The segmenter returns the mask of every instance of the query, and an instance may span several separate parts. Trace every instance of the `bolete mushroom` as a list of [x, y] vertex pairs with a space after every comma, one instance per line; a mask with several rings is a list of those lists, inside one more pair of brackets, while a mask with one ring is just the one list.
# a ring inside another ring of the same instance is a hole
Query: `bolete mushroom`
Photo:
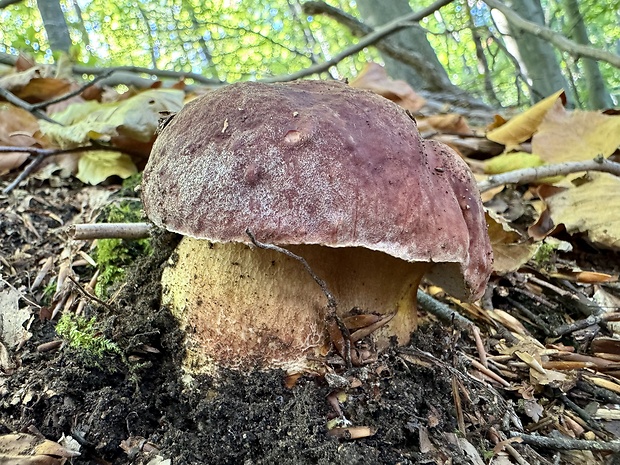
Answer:
[[146, 213], [157, 226], [185, 235], [163, 274], [163, 303], [169, 306], [187, 333], [187, 368], [198, 372], [212, 361], [225, 366], [292, 367], [325, 350], [326, 295], [298, 260], [273, 250], [254, 247], [249, 232], [260, 242], [282, 246], [306, 260], [315, 275], [323, 279], [337, 300], [339, 316], [369, 315], [353, 318], [364, 321], [395, 315], [375, 335], [379, 346], [387, 346], [392, 335], [403, 345], [417, 325], [416, 292], [423, 274], [454, 296], [464, 299], [478, 298], [484, 290], [491, 270], [492, 256], [482, 206], [473, 176], [461, 158], [445, 145], [421, 139], [414, 121], [404, 110], [383, 97], [338, 82], [302, 81], [281, 84], [239, 83], [215, 90], [188, 103], [163, 129], [154, 146], [143, 176], [142, 194]]

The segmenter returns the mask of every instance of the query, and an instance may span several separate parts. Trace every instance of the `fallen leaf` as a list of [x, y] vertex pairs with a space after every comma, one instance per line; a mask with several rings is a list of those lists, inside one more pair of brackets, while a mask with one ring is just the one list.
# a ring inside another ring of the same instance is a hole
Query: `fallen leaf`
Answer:
[[525, 152], [520, 151], [516, 152], [504, 153], [489, 159], [484, 162], [484, 172], [487, 174], [498, 174], [515, 170], [533, 167], [536, 167], [544, 165], [544, 161], [537, 155]]
[[130, 156], [119, 152], [99, 151], [91, 151], [83, 153], [78, 162], [78, 170], [76, 177], [85, 183], [95, 185], [100, 183], [111, 176], [118, 176], [125, 179], [136, 173], [137, 169]]
[[28, 340], [31, 335], [23, 326], [26, 321], [30, 318], [30, 312], [26, 309], [19, 309], [19, 301], [20, 293], [9, 287], [0, 292], [0, 309], [3, 309], [0, 313], [0, 337], [6, 345], [8, 349], [12, 349], [24, 340]]
[[499, 127], [488, 132], [486, 137], [495, 142], [500, 143], [505, 145], [508, 151], [512, 148], [531, 138], [538, 128], [541, 122], [547, 113], [559, 99], [562, 99], [564, 92], [565, 91], [561, 90], [539, 102], [523, 113], [511, 119], [506, 123]]
[[41, 130], [61, 147], [66, 148], [74, 147], [86, 144], [92, 139], [103, 141], [108, 141], [116, 136], [125, 136], [140, 142], [146, 142], [152, 140], [159, 123], [159, 113], [165, 111], [175, 112], [180, 110], [183, 105], [184, 91], [170, 89], [146, 90], [126, 100], [109, 103], [101, 103], [94, 101], [73, 104], [63, 111], [53, 114], [51, 117], [65, 126], [61, 126], [41, 121]]
[[425, 99], [417, 94], [404, 80], [394, 80], [389, 77], [383, 66], [376, 63], [370, 62], [366, 66], [362, 72], [350, 83], [351, 87], [370, 90], [396, 103], [402, 107], [413, 112], [420, 110], [426, 103]]
[[512, 272], [517, 270], [531, 258], [532, 258], [538, 249], [538, 245], [523, 237], [498, 216], [492, 212], [486, 212], [486, 220], [494, 258], [493, 263], [493, 271], [500, 274]]
[[[0, 106], [0, 145], [8, 146], [27, 147], [41, 147], [49, 145], [49, 142], [40, 131], [37, 119], [27, 111], [7, 103], [2, 103]], [[11, 152], [6, 153], [0, 153], [0, 174], [4, 174], [13, 169], [20, 166], [28, 157], [28, 153]]]
[[550, 217], [555, 225], [563, 224], [569, 234], [584, 233], [591, 242], [603, 247], [616, 250], [620, 249], [620, 217], [618, 213], [620, 209], [620, 178], [607, 173], [593, 173], [578, 179], [578, 185], [569, 182], [562, 184], [568, 188], [544, 198], [549, 210]]
[[547, 112], [532, 140], [532, 152], [538, 155], [544, 161], [548, 163], [558, 163], [568, 161], [590, 160], [600, 155], [608, 158], [620, 145], [620, 115], [612, 116], [593, 111], [578, 111], [568, 112], [563, 106], [556, 103], [554, 107]]

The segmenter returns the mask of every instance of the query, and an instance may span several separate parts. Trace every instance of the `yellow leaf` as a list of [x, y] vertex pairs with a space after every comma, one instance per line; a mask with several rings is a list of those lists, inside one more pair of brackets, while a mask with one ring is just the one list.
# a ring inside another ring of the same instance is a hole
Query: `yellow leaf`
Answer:
[[620, 178], [607, 173], [589, 173], [587, 181], [578, 185], [570, 184], [569, 188], [545, 198], [552, 219], [555, 225], [564, 224], [568, 233], [585, 233], [590, 241], [603, 247], [620, 250], [620, 189]]
[[135, 165], [129, 156], [120, 152], [98, 151], [91, 151], [83, 154], [79, 160], [78, 165], [78, 172], [75, 176], [83, 182], [94, 185], [102, 182], [110, 176], [118, 176], [124, 179], [136, 173], [137, 169]]
[[488, 139], [507, 146], [507, 148], [514, 147], [531, 138], [538, 128], [540, 123], [549, 109], [553, 107], [554, 104], [565, 91], [561, 90], [539, 102], [535, 105], [525, 112], [513, 118], [498, 128], [494, 129], [487, 134]]
[[64, 148], [68, 148], [86, 144], [93, 136], [100, 140], [109, 140], [113, 137], [121, 135], [142, 142], [147, 142], [152, 139], [158, 126], [159, 113], [165, 111], [177, 112], [183, 107], [184, 92], [176, 89], [154, 89], [145, 91], [126, 100], [110, 103], [101, 103], [94, 101], [74, 104], [51, 116], [65, 126], [55, 125], [44, 121], [40, 122], [41, 130], [48, 135], [59, 145]]
[[532, 151], [540, 156], [543, 161], [550, 163], [558, 163], [566, 161], [576, 161], [592, 159], [599, 155], [607, 157], [613, 153], [620, 145], [620, 115], [606, 115], [599, 112], [589, 111], [581, 111], [567, 112], [562, 105], [556, 105], [545, 116], [532, 140]]
[[538, 155], [525, 152], [511, 152], [509, 153], [504, 153], [489, 159], [484, 162], [484, 172], [488, 174], [497, 174], [530, 167], [537, 167], [543, 165], [544, 163]]

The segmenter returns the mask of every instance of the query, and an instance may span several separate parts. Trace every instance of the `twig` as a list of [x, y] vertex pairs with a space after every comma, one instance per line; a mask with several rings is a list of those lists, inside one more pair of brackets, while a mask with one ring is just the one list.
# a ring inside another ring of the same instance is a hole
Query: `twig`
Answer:
[[596, 441], [573, 439], [566, 437], [560, 437], [554, 438], [511, 432], [511, 437], [520, 438], [523, 443], [533, 446], [544, 448], [548, 448], [556, 450], [578, 450], [601, 451], [620, 452], [620, 441]]
[[100, 81], [108, 77], [113, 74], [114, 70], [112, 70], [95, 77], [93, 80], [92, 80], [79, 87], [79, 88], [66, 94], [60, 96], [46, 101], [31, 105], [33, 110], [37, 110], [44, 109], [53, 104], [61, 102], [69, 99], [80, 94], [85, 90]]
[[319, 286], [324, 294], [328, 302], [328, 308], [334, 309], [337, 308], [337, 302], [334, 296], [328, 288], [326, 282], [316, 275], [306, 260], [302, 257], [286, 249], [273, 244], [260, 243], [249, 229], [246, 229], [246, 233], [249, 237], [252, 243], [257, 247], [262, 249], [273, 250], [283, 254], [300, 262], [305, 269]]
[[147, 74], [153, 76], [173, 78], [187, 78], [203, 84], [212, 85], [221, 85], [226, 83], [216, 79], [207, 78], [197, 73], [148, 68], [135, 66], [121, 66], [110, 68], [102, 68], [90, 67], [79, 65], [74, 65], [72, 68], [73, 72], [77, 74], [88, 74], [97, 75], [110, 73], [108, 77], [115, 73], [122, 72], [128, 72], [134, 74]]
[[524, 19], [499, 0], [484, 0], [487, 5], [500, 11], [512, 25], [533, 35], [544, 39], [550, 42], [560, 49], [576, 57], [585, 57], [600, 61], [606, 62], [620, 69], [620, 55], [616, 54], [592, 47], [583, 45], [573, 41], [547, 27]]
[[26, 167], [1, 193], [8, 194], [14, 189], [48, 157], [56, 155], [71, 153], [77, 153], [87, 151], [107, 151], [128, 153], [127, 151], [115, 147], [102, 145], [95, 142], [88, 146], [76, 147], [64, 149], [46, 149], [34, 147], [24, 147], [0, 146], [0, 153], [8, 153], [13, 152], [28, 153], [36, 156]]
[[11, 92], [5, 89], [0, 87], [0, 96], [4, 97], [7, 101], [31, 113], [38, 118], [49, 122], [55, 124], [60, 125], [62, 124], [52, 119], [39, 109], [35, 108], [35, 106], [21, 99], [15, 95]]
[[98, 223], [96, 224], [78, 224], [72, 225], [67, 228], [67, 233], [75, 240], [87, 240], [111, 238], [126, 239], [140, 239], [149, 237], [149, 233], [153, 229], [153, 225], [149, 223]]
[[311, 66], [307, 68], [291, 74], [276, 76], [270, 78], [259, 80], [262, 82], [287, 82], [302, 78], [314, 74], [324, 72], [344, 59], [359, 52], [366, 47], [374, 44], [385, 37], [402, 29], [410, 26], [435, 12], [442, 7], [452, 2], [452, 0], [438, 0], [428, 7], [424, 9], [394, 20], [375, 30], [371, 33], [365, 36], [356, 44], [344, 50], [325, 62]]
[[462, 330], [466, 330], [475, 324], [470, 320], [456, 312], [447, 305], [439, 301], [418, 288], [417, 295], [417, 303], [422, 309], [434, 315], [446, 323], [453, 324]]
[[[422, 55], [412, 50], [407, 49], [390, 40], [382, 40], [373, 45], [382, 52], [389, 56], [413, 67], [425, 78], [429, 85], [433, 86], [433, 90], [440, 90], [452, 93], [456, 93], [460, 90], [455, 86], [432, 66], [431, 67]], [[354, 17], [341, 10], [322, 1], [311, 1], [303, 3], [303, 11], [307, 14], [311, 15], [324, 14], [329, 17], [348, 28], [354, 36], [359, 37], [366, 36], [374, 32], [373, 28], [359, 21]]]
[[79, 292], [84, 296], [100, 304], [105, 307], [109, 310], [113, 310], [113, 308], [107, 303], [100, 299], [96, 296], [89, 292], [72, 276], [68, 275], [67, 278], [75, 284]]
[[581, 330], [590, 326], [608, 322], [611, 321], [620, 321], [620, 313], [616, 312], [611, 312], [598, 315], [591, 315], [584, 319], [576, 321], [570, 324], [561, 325], [550, 331], [550, 336], [557, 337], [564, 336], [570, 333]]
[[595, 171], [606, 172], [620, 177], [620, 163], [611, 161], [600, 156], [592, 160], [573, 162], [568, 162], [532, 168], [527, 168], [508, 172], [491, 176], [478, 184], [480, 192], [484, 192], [498, 186], [505, 184], [523, 184], [535, 181], [539, 179], [584, 171]]

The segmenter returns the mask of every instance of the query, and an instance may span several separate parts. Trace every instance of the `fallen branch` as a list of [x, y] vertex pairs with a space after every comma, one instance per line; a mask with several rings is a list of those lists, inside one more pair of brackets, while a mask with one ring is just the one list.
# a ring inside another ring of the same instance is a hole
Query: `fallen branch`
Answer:
[[593, 171], [606, 172], [620, 177], [620, 163], [611, 161], [602, 157], [598, 157], [592, 160], [573, 162], [568, 162], [532, 168], [527, 168], [508, 172], [497, 175], [493, 175], [477, 184], [481, 193], [504, 184], [523, 184], [549, 177], [564, 175], [577, 172], [588, 171]]
[[269, 78], [260, 80], [260, 82], [288, 82], [312, 75], [324, 72], [344, 59], [359, 52], [366, 47], [376, 44], [380, 40], [404, 28], [409, 27], [435, 12], [442, 7], [452, 2], [452, 0], [438, 0], [428, 7], [424, 9], [394, 20], [375, 30], [371, 33], [365, 36], [356, 44], [344, 50], [325, 62], [311, 66], [307, 68], [291, 74], [276, 76]]
[[62, 124], [54, 120], [47, 115], [42, 111], [35, 106], [23, 100], [15, 95], [11, 92], [5, 89], [0, 87], [0, 96], [6, 100], [14, 105], [23, 109], [31, 113], [38, 118], [54, 124], [60, 125]]
[[36, 156], [24, 169], [1, 193], [8, 194], [14, 189], [48, 157], [56, 155], [89, 151], [107, 151], [128, 153], [127, 151], [114, 147], [101, 145], [93, 142], [90, 146], [75, 147], [64, 149], [46, 149], [34, 147], [26, 147], [0, 146], [0, 153], [9, 153], [14, 152], [27, 153]]
[[110, 239], [108, 238], [119, 239], [141, 239], [149, 237], [150, 233], [154, 226], [149, 223], [97, 223], [95, 224], [78, 224], [72, 225], [67, 228], [67, 232], [72, 239], [79, 240]]
[[487, 5], [500, 11], [512, 25], [527, 32], [550, 42], [560, 49], [576, 57], [585, 57], [600, 61], [606, 62], [617, 68], [620, 68], [620, 55], [616, 54], [592, 47], [583, 45], [573, 41], [545, 26], [526, 20], [519, 15], [499, 0], [484, 0]]
[[580, 450], [599, 451], [620, 452], [620, 441], [600, 441], [582, 440], [565, 437], [560, 437], [554, 438], [511, 432], [511, 437], [520, 438], [522, 442], [529, 445], [548, 449], [561, 450]]

